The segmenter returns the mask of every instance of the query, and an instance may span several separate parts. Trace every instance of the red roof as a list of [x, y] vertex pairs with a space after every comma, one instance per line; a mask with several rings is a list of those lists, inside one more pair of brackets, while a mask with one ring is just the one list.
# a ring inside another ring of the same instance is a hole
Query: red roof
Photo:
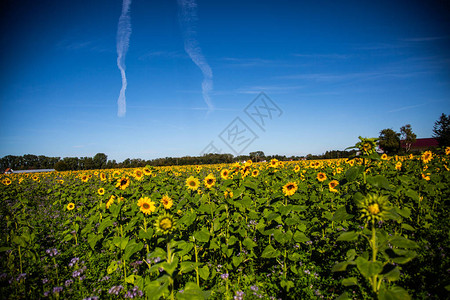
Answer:
[[[437, 147], [439, 144], [437, 139], [433, 138], [419, 138], [421, 139], [416, 139], [416, 143], [415, 141], [411, 146], [411, 149], [417, 149], [424, 148]], [[401, 147], [403, 148], [407, 147], [405, 145], [405, 141], [403, 140], [401, 140]]]

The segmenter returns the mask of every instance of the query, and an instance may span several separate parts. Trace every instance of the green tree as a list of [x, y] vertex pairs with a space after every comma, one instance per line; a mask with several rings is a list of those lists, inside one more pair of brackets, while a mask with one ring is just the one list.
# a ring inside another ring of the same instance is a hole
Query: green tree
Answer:
[[94, 168], [96, 169], [100, 169], [105, 167], [107, 162], [107, 155], [103, 153], [97, 153], [93, 158]]
[[417, 135], [413, 133], [410, 123], [406, 125], [401, 127], [400, 130], [401, 136], [403, 140], [405, 145], [405, 150], [407, 154], [410, 150], [411, 146], [416, 140]]
[[249, 155], [251, 160], [256, 162], [264, 160], [265, 156], [265, 155], [263, 151], [256, 151], [254, 152], [250, 152]]
[[446, 116], [443, 112], [439, 120], [436, 121], [433, 128], [433, 133], [434, 133], [433, 137], [437, 139], [440, 147], [450, 146], [450, 116]]
[[384, 129], [380, 132], [379, 141], [379, 145], [380, 147], [385, 153], [390, 154], [397, 154], [400, 148], [400, 133], [395, 132], [393, 129]]

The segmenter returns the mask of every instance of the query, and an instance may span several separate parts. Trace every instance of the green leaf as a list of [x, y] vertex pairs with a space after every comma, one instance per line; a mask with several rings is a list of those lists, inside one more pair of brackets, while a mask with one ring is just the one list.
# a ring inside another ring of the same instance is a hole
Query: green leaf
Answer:
[[141, 250], [144, 246], [144, 245], [142, 242], [136, 243], [135, 239], [133, 239], [126, 245], [124, 253], [124, 259], [127, 260], [135, 253]]
[[378, 274], [382, 271], [383, 267], [382, 263], [378, 261], [372, 262], [374, 261], [370, 261], [360, 256], [355, 260], [358, 269], [363, 276], [367, 278], [371, 277]]
[[116, 271], [118, 267], [117, 262], [118, 261], [113, 260], [108, 267], [107, 270], [108, 275]]
[[253, 248], [257, 246], [257, 244], [251, 239], [247, 237], [247, 238], [244, 239], [243, 244], [248, 250], [252, 250]]
[[411, 298], [407, 291], [402, 288], [397, 286], [392, 286], [394, 287], [380, 289], [378, 297], [379, 300], [410, 300]]
[[416, 191], [409, 189], [405, 192], [405, 194], [408, 198], [409, 197], [415, 201], [418, 202], [420, 201], [420, 198]]
[[293, 237], [293, 239], [297, 242], [306, 242], [310, 240], [311, 239], [307, 237], [304, 233], [300, 231], [296, 231]]
[[280, 252], [272, 247], [273, 246], [269, 245], [267, 246], [266, 246], [261, 256], [264, 258], [274, 258], [280, 255]]
[[194, 234], [193, 235], [196, 240], [200, 242], [208, 242], [210, 237], [210, 234], [208, 230], [204, 228], [202, 230], [194, 232]]
[[388, 190], [392, 190], [387, 179], [382, 175], [378, 175], [374, 176], [367, 176], [367, 183], [368, 183], [377, 188], [382, 188]]
[[355, 232], [354, 231], [350, 231], [348, 232], [343, 232], [337, 239], [337, 241], [350, 241], [357, 240], [359, 235]]
[[343, 261], [345, 262], [340, 262], [336, 264], [333, 266], [331, 271], [334, 272], [338, 272], [345, 271], [347, 267], [349, 264], [349, 262], [347, 261]]
[[348, 278], [344, 278], [342, 281], [342, 285], [347, 286], [351, 286], [356, 285], [358, 284], [357, 279], [356, 277], [352, 277]]
[[207, 280], [208, 276], [209, 278], [210, 271], [208, 267], [208, 266], [204, 265], [206, 266], [204, 266], [198, 270], [199, 274], [199, 275], [203, 280]]
[[172, 276], [174, 272], [178, 265], [178, 257], [175, 257], [173, 261], [171, 263], [165, 262], [162, 263], [161, 266], [170, 276]]
[[415, 231], [415, 230], [412, 226], [408, 225], [410, 224], [402, 223], [401, 228], [407, 230], [411, 231]]
[[176, 295], [176, 298], [180, 300], [202, 300], [207, 298], [207, 294], [200, 289], [196, 284], [192, 282], [188, 282], [182, 290], [182, 292], [178, 291]]
[[400, 236], [396, 236], [390, 240], [390, 244], [395, 247], [407, 249], [412, 249], [419, 248], [418, 244], [415, 242], [407, 239], [407, 238]]
[[104, 233], [102, 232], [108, 227], [113, 226], [113, 222], [114, 223], [109, 217], [104, 219], [103, 219], [98, 228], [98, 232], [100, 233]]
[[355, 180], [364, 170], [364, 166], [353, 166], [347, 170], [345, 174], [345, 178], [350, 182]]
[[389, 271], [388, 273], [382, 275], [385, 277], [385, 278], [392, 282], [395, 281], [399, 280], [400, 276], [400, 271], [398, 267], [396, 265], [396, 267]]
[[337, 222], [339, 222], [350, 219], [354, 216], [352, 215], [347, 213], [346, 210], [345, 206], [341, 206], [343, 207], [338, 208], [334, 214], [332, 218], [332, 221]]
[[338, 300], [348, 300], [353, 299], [349, 297], [347, 292], [342, 293], [338, 298], [335, 299]]

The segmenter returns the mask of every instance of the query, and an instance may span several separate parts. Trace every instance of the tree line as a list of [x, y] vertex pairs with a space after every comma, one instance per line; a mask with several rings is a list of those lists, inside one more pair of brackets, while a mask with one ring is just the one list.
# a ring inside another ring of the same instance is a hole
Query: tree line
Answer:
[[[380, 132], [379, 139], [379, 146], [385, 153], [393, 155], [394, 154], [406, 154], [412, 151], [412, 145], [416, 142], [417, 138], [416, 134], [412, 130], [410, 123], [406, 125], [401, 127], [399, 132], [397, 132], [391, 128], [384, 129]], [[450, 146], [450, 117], [443, 113], [440, 117], [435, 123], [433, 127], [433, 137], [437, 140], [439, 147], [443, 148], [449, 146]]]
[[[320, 155], [315, 155], [309, 154], [305, 156], [265, 155], [263, 151], [259, 151], [251, 152], [247, 155], [234, 156], [231, 154], [205, 154], [201, 156], [168, 157], [149, 160], [127, 158], [121, 162], [116, 162], [116, 160], [109, 160], [106, 154], [102, 153], [98, 153], [93, 157], [49, 157], [42, 155], [36, 155], [28, 154], [21, 156], [8, 155], [0, 159], [0, 169], [2, 173], [8, 168], [15, 170], [50, 169], [55, 169], [59, 171], [72, 170], [106, 169], [119, 168], [128, 168], [143, 167], [147, 165], [154, 166], [189, 165], [216, 164], [239, 162], [250, 160], [254, 162], [267, 161], [272, 159], [276, 159], [281, 161], [346, 158], [356, 155], [356, 150], [347, 151], [345, 150], [332, 150]], [[391, 154], [401, 154], [411, 152], [411, 146], [416, 140], [416, 136], [413, 132], [410, 123], [400, 128], [400, 132], [398, 133], [392, 129], [384, 129], [380, 132], [379, 141], [380, 148], [386, 153]], [[442, 114], [439, 120], [436, 121], [433, 128], [433, 137], [438, 140], [440, 147], [450, 146], [450, 116]]]

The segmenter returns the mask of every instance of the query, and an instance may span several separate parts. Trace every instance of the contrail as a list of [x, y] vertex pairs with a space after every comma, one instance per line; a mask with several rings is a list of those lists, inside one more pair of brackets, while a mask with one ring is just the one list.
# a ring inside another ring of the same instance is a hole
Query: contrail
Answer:
[[210, 113], [214, 108], [209, 95], [213, 88], [212, 71], [201, 51], [199, 44], [196, 38], [196, 32], [193, 24], [198, 20], [196, 12], [197, 5], [195, 0], [178, 0], [178, 4], [180, 8], [179, 19], [180, 24], [184, 37], [184, 47], [186, 52], [194, 63], [198, 66], [203, 74], [202, 90], [203, 98], [207, 105]]
[[118, 116], [121, 117], [125, 115], [126, 111], [126, 102], [125, 91], [127, 87], [127, 81], [125, 71], [126, 68], [125, 63], [125, 59], [126, 53], [128, 49], [131, 32], [131, 27], [129, 11], [131, 0], [123, 0], [123, 3], [121, 15], [119, 19], [117, 35], [117, 65], [121, 73], [122, 81], [122, 88], [121, 88], [118, 100]]

